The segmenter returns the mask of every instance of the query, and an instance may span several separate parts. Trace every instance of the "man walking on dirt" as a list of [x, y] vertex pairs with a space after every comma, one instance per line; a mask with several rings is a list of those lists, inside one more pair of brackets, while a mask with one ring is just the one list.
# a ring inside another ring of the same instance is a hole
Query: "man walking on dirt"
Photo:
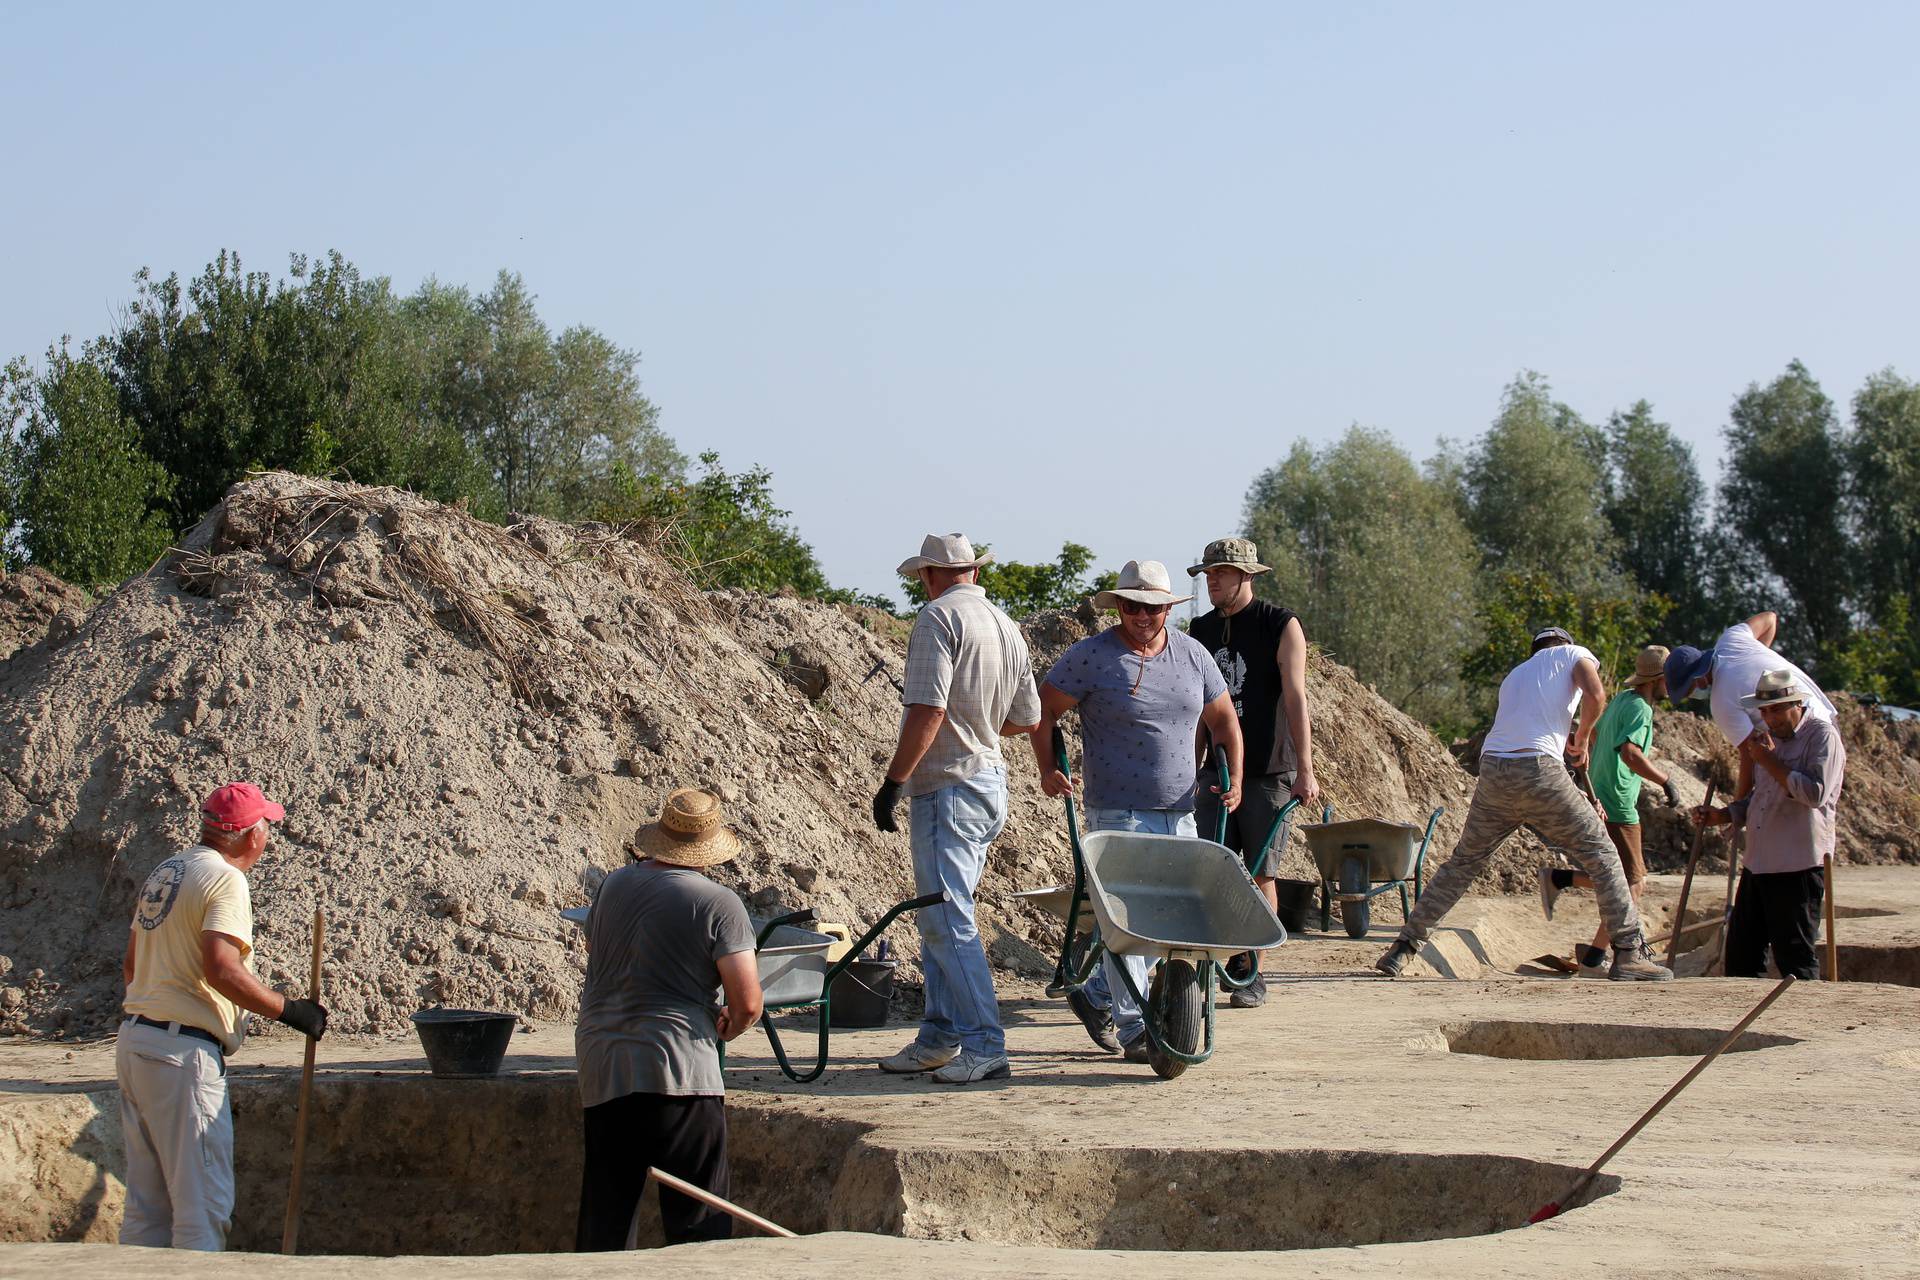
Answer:
[[902, 726], [895, 752], [872, 806], [877, 828], [896, 832], [895, 807], [902, 791], [910, 797], [910, 841], [917, 894], [946, 893], [946, 902], [917, 912], [925, 986], [925, 1012], [917, 1039], [879, 1064], [886, 1071], [904, 1074], [931, 1071], [938, 1082], [958, 1085], [1011, 1075], [990, 967], [978, 931], [974, 899], [991, 843], [1005, 826], [1008, 811], [1006, 773], [998, 738], [1028, 732], [1041, 718], [1025, 637], [1007, 615], [989, 601], [976, 578], [991, 554], [976, 555], [967, 537], [956, 534], [926, 536], [919, 554], [897, 566], [900, 576], [919, 579], [927, 598], [909, 638]]
[[[1320, 792], [1313, 771], [1311, 724], [1305, 692], [1307, 644], [1301, 622], [1292, 610], [1254, 597], [1254, 578], [1271, 570], [1259, 562], [1254, 542], [1230, 536], [1209, 543], [1199, 563], [1188, 568], [1190, 577], [1204, 572], [1213, 609], [1193, 622], [1189, 633], [1213, 655], [1232, 699], [1242, 738], [1246, 777], [1240, 806], [1226, 820], [1226, 847], [1247, 857], [1259, 855], [1280, 809], [1293, 797], [1310, 806]], [[1229, 962], [1228, 971], [1237, 981], [1251, 975], [1253, 982], [1230, 996], [1232, 1007], [1258, 1008], [1268, 997], [1256, 954], [1246, 951]], [[1215, 791], [1203, 785], [1195, 789], [1198, 833], [1211, 840], [1218, 829], [1221, 810]], [[1284, 849], [1273, 848], [1256, 880], [1270, 907], [1278, 910], [1274, 875]], [[1203, 732], [1200, 755], [1201, 782], [1209, 782], [1208, 743]]]
[[[1627, 682], [1627, 692], [1610, 700], [1594, 731], [1589, 776], [1596, 801], [1600, 805], [1607, 834], [1618, 853], [1632, 899], [1637, 907], [1647, 876], [1638, 808], [1643, 779], [1663, 788], [1669, 806], [1678, 807], [1681, 800], [1669, 774], [1653, 765], [1645, 753], [1651, 748], [1654, 727], [1653, 702], [1666, 698], [1663, 669], [1669, 650], [1659, 645], [1644, 647], [1637, 656], [1635, 673]], [[1551, 921], [1558, 893], [1569, 887], [1593, 888], [1592, 879], [1583, 873], [1561, 867], [1543, 867], [1538, 871], [1541, 901], [1546, 918]], [[1603, 923], [1590, 944], [1581, 948], [1577, 963], [1582, 976], [1603, 976], [1610, 938]]]
[[[1482, 746], [1479, 777], [1466, 821], [1452, 855], [1430, 881], [1392, 946], [1375, 963], [1376, 970], [1396, 978], [1437, 924], [1458, 901], [1495, 849], [1523, 825], [1532, 829], [1546, 842], [1569, 851], [1593, 882], [1604, 924], [1615, 948], [1610, 979], [1670, 981], [1672, 972], [1653, 961], [1618, 858], [1592, 805], [1577, 790], [1568, 767], [1584, 764], [1606, 697], [1594, 655], [1557, 627], [1536, 634], [1531, 655], [1510, 672], [1501, 685], [1495, 720]], [[1568, 742], [1576, 705], [1580, 711], [1580, 735]]]
[[1753, 792], [1723, 808], [1698, 808], [1695, 817], [1703, 825], [1731, 823], [1747, 828], [1746, 857], [1728, 929], [1725, 973], [1731, 977], [1763, 977], [1769, 947], [1780, 974], [1808, 980], [1817, 976], [1816, 935], [1824, 896], [1826, 863], [1834, 856], [1836, 809], [1845, 774], [1846, 751], [1834, 722], [1807, 714], [1813, 690], [1785, 668], [1763, 673], [1754, 692], [1742, 699], [1743, 707], [1760, 715], [1765, 726], [1746, 737], [1741, 748], [1756, 770]]
[[[1192, 755], [1200, 724], [1227, 752], [1232, 785], [1219, 801], [1231, 812], [1239, 806], [1243, 749], [1230, 695], [1211, 654], [1189, 635], [1165, 626], [1170, 607], [1191, 598], [1173, 596], [1166, 568], [1157, 561], [1129, 562], [1121, 569], [1117, 586], [1094, 597], [1096, 610], [1119, 610], [1119, 624], [1072, 645], [1051, 669], [1040, 691], [1040, 722], [1032, 737], [1044, 791], [1051, 796], [1067, 795], [1071, 785], [1052, 757], [1052, 737], [1059, 718], [1078, 706], [1084, 746], [1085, 810], [1087, 830], [1194, 836], [1195, 779]], [[1084, 987], [1068, 990], [1069, 1003], [1099, 1048], [1122, 1051], [1130, 1062], [1149, 1062], [1149, 1041], [1142, 1012], [1121, 973], [1122, 963], [1135, 991], [1146, 994], [1150, 966], [1144, 956], [1116, 958], [1110, 951]]]
[[281, 1022], [317, 1040], [324, 1035], [328, 1011], [312, 1000], [286, 998], [261, 984], [252, 974], [253, 921], [247, 875], [264, 855], [271, 823], [281, 821], [285, 812], [248, 782], [221, 786], [202, 805], [200, 842], [154, 867], [140, 892], [122, 962], [126, 991], [115, 1053], [127, 1166], [125, 1207], [120, 1244], [222, 1251], [234, 1208], [233, 1135], [224, 1058], [240, 1048], [247, 1011]]

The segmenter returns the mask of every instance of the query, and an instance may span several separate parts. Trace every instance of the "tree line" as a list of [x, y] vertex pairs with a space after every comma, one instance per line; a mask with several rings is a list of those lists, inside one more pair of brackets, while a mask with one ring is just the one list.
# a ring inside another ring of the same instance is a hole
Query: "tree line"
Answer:
[[1302, 441], [1250, 485], [1243, 525], [1276, 571], [1257, 580], [1262, 593], [1302, 611], [1314, 639], [1397, 705], [1445, 733], [1486, 721], [1500, 677], [1525, 653], [1530, 630], [1555, 623], [1571, 630], [1617, 680], [1645, 642], [1710, 644], [1724, 626], [1766, 608], [1782, 614], [1781, 648], [1829, 687], [1920, 703], [1920, 622], [1912, 608], [1920, 571], [1920, 386], [1888, 370], [1871, 376], [1852, 398], [1850, 423], [1797, 360], [1770, 383], [1750, 385], [1732, 400], [1717, 494], [1711, 494], [1690, 449], [1643, 399], [1597, 425], [1556, 399], [1545, 377], [1524, 372], [1507, 387], [1489, 429], [1471, 443], [1447, 442], [1422, 466], [1382, 431], [1356, 426], [1324, 448]]

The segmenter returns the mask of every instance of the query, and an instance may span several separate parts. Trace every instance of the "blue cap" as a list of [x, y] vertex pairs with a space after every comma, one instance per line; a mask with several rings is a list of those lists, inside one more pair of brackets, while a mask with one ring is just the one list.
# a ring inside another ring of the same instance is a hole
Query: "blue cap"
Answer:
[[1714, 655], [1712, 650], [1703, 651], [1691, 645], [1679, 645], [1672, 649], [1663, 666], [1664, 677], [1670, 700], [1677, 705], [1686, 700], [1694, 680], [1707, 675], [1711, 668]]

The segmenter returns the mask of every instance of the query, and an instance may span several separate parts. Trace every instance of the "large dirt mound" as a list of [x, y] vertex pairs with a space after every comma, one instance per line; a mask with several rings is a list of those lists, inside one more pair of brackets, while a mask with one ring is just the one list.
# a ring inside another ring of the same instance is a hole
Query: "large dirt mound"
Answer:
[[46, 638], [56, 645], [69, 638], [80, 626], [93, 603], [86, 593], [36, 566], [29, 566], [11, 574], [0, 573], [0, 663]]
[[[787, 598], [696, 592], [681, 573], [620, 530], [528, 519], [503, 530], [406, 493], [269, 473], [238, 484], [167, 562], [106, 598], [64, 644], [30, 649], [0, 669], [0, 1029], [82, 1034], [108, 1026], [118, 1005], [120, 956], [134, 891], [152, 865], [192, 839], [196, 800], [222, 780], [252, 778], [285, 803], [289, 816], [253, 877], [260, 972], [277, 983], [305, 973], [307, 921], [316, 902], [328, 914], [327, 999], [343, 1032], [402, 1032], [406, 1014], [433, 1001], [506, 1008], [545, 1020], [574, 1012], [585, 951], [556, 908], [584, 903], [670, 787], [703, 784], [725, 797], [747, 842], [746, 853], [717, 874], [762, 914], [809, 904], [825, 919], [865, 923], [911, 891], [905, 838], [872, 831], [867, 802], [894, 740], [905, 628], [884, 615]], [[1316, 656], [1310, 680], [1321, 778], [1339, 813], [1423, 820], [1434, 804], [1448, 807], [1435, 853], [1443, 855], [1464, 813], [1469, 781], [1434, 738], [1330, 662]], [[997, 963], [1034, 972], [1057, 929], [1008, 894], [1061, 880], [1069, 866], [1058, 805], [1041, 797], [1025, 743], [1014, 744], [1012, 818], [982, 885], [983, 923]], [[1086, 631], [1090, 615], [1035, 619], [1036, 667]], [[1514, 841], [1488, 877], [1494, 887], [1520, 887], [1541, 851]], [[1283, 870], [1307, 875], [1297, 839]], [[895, 948], [914, 951], [903, 924]]]

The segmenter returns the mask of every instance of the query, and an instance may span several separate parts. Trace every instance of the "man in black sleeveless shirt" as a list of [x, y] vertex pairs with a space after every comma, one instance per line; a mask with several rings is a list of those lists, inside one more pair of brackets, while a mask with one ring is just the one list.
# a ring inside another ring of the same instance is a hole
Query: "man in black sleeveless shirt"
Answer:
[[[1243, 734], [1246, 777], [1239, 809], [1227, 815], [1226, 846], [1244, 855], [1259, 851], [1280, 808], [1294, 795], [1309, 807], [1319, 796], [1312, 760], [1310, 719], [1305, 694], [1306, 638], [1294, 611], [1254, 598], [1253, 577], [1271, 570], [1257, 560], [1257, 547], [1247, 539], [1229, 537], [1211, 542], [1190, 575], [1205, 573], [1212, 610], [1193, 622], [1189, 633], [1212, 653], [1226, 682]], [[1212, 839], [1218, 827], [1219, 809], [1210, 787], [1197, 787], [1196, 819], [1201, 836]], [[1277, 907], [1274, 873], [1284, 850], [1277, 835], [1257, 881], [1271, 906]], [[1264, 978], [1259, 978], [1230, 998], [1233, 1007], [1256, 1008], [1267, 999]], [[1258, 957], [1250, 952], [1235, 957], [1228, 967], [1239, 978], [1258, 966]], [[1203, 781], [1208, 782], [1210, 746], [1202, 726], [1199, 748]]]

